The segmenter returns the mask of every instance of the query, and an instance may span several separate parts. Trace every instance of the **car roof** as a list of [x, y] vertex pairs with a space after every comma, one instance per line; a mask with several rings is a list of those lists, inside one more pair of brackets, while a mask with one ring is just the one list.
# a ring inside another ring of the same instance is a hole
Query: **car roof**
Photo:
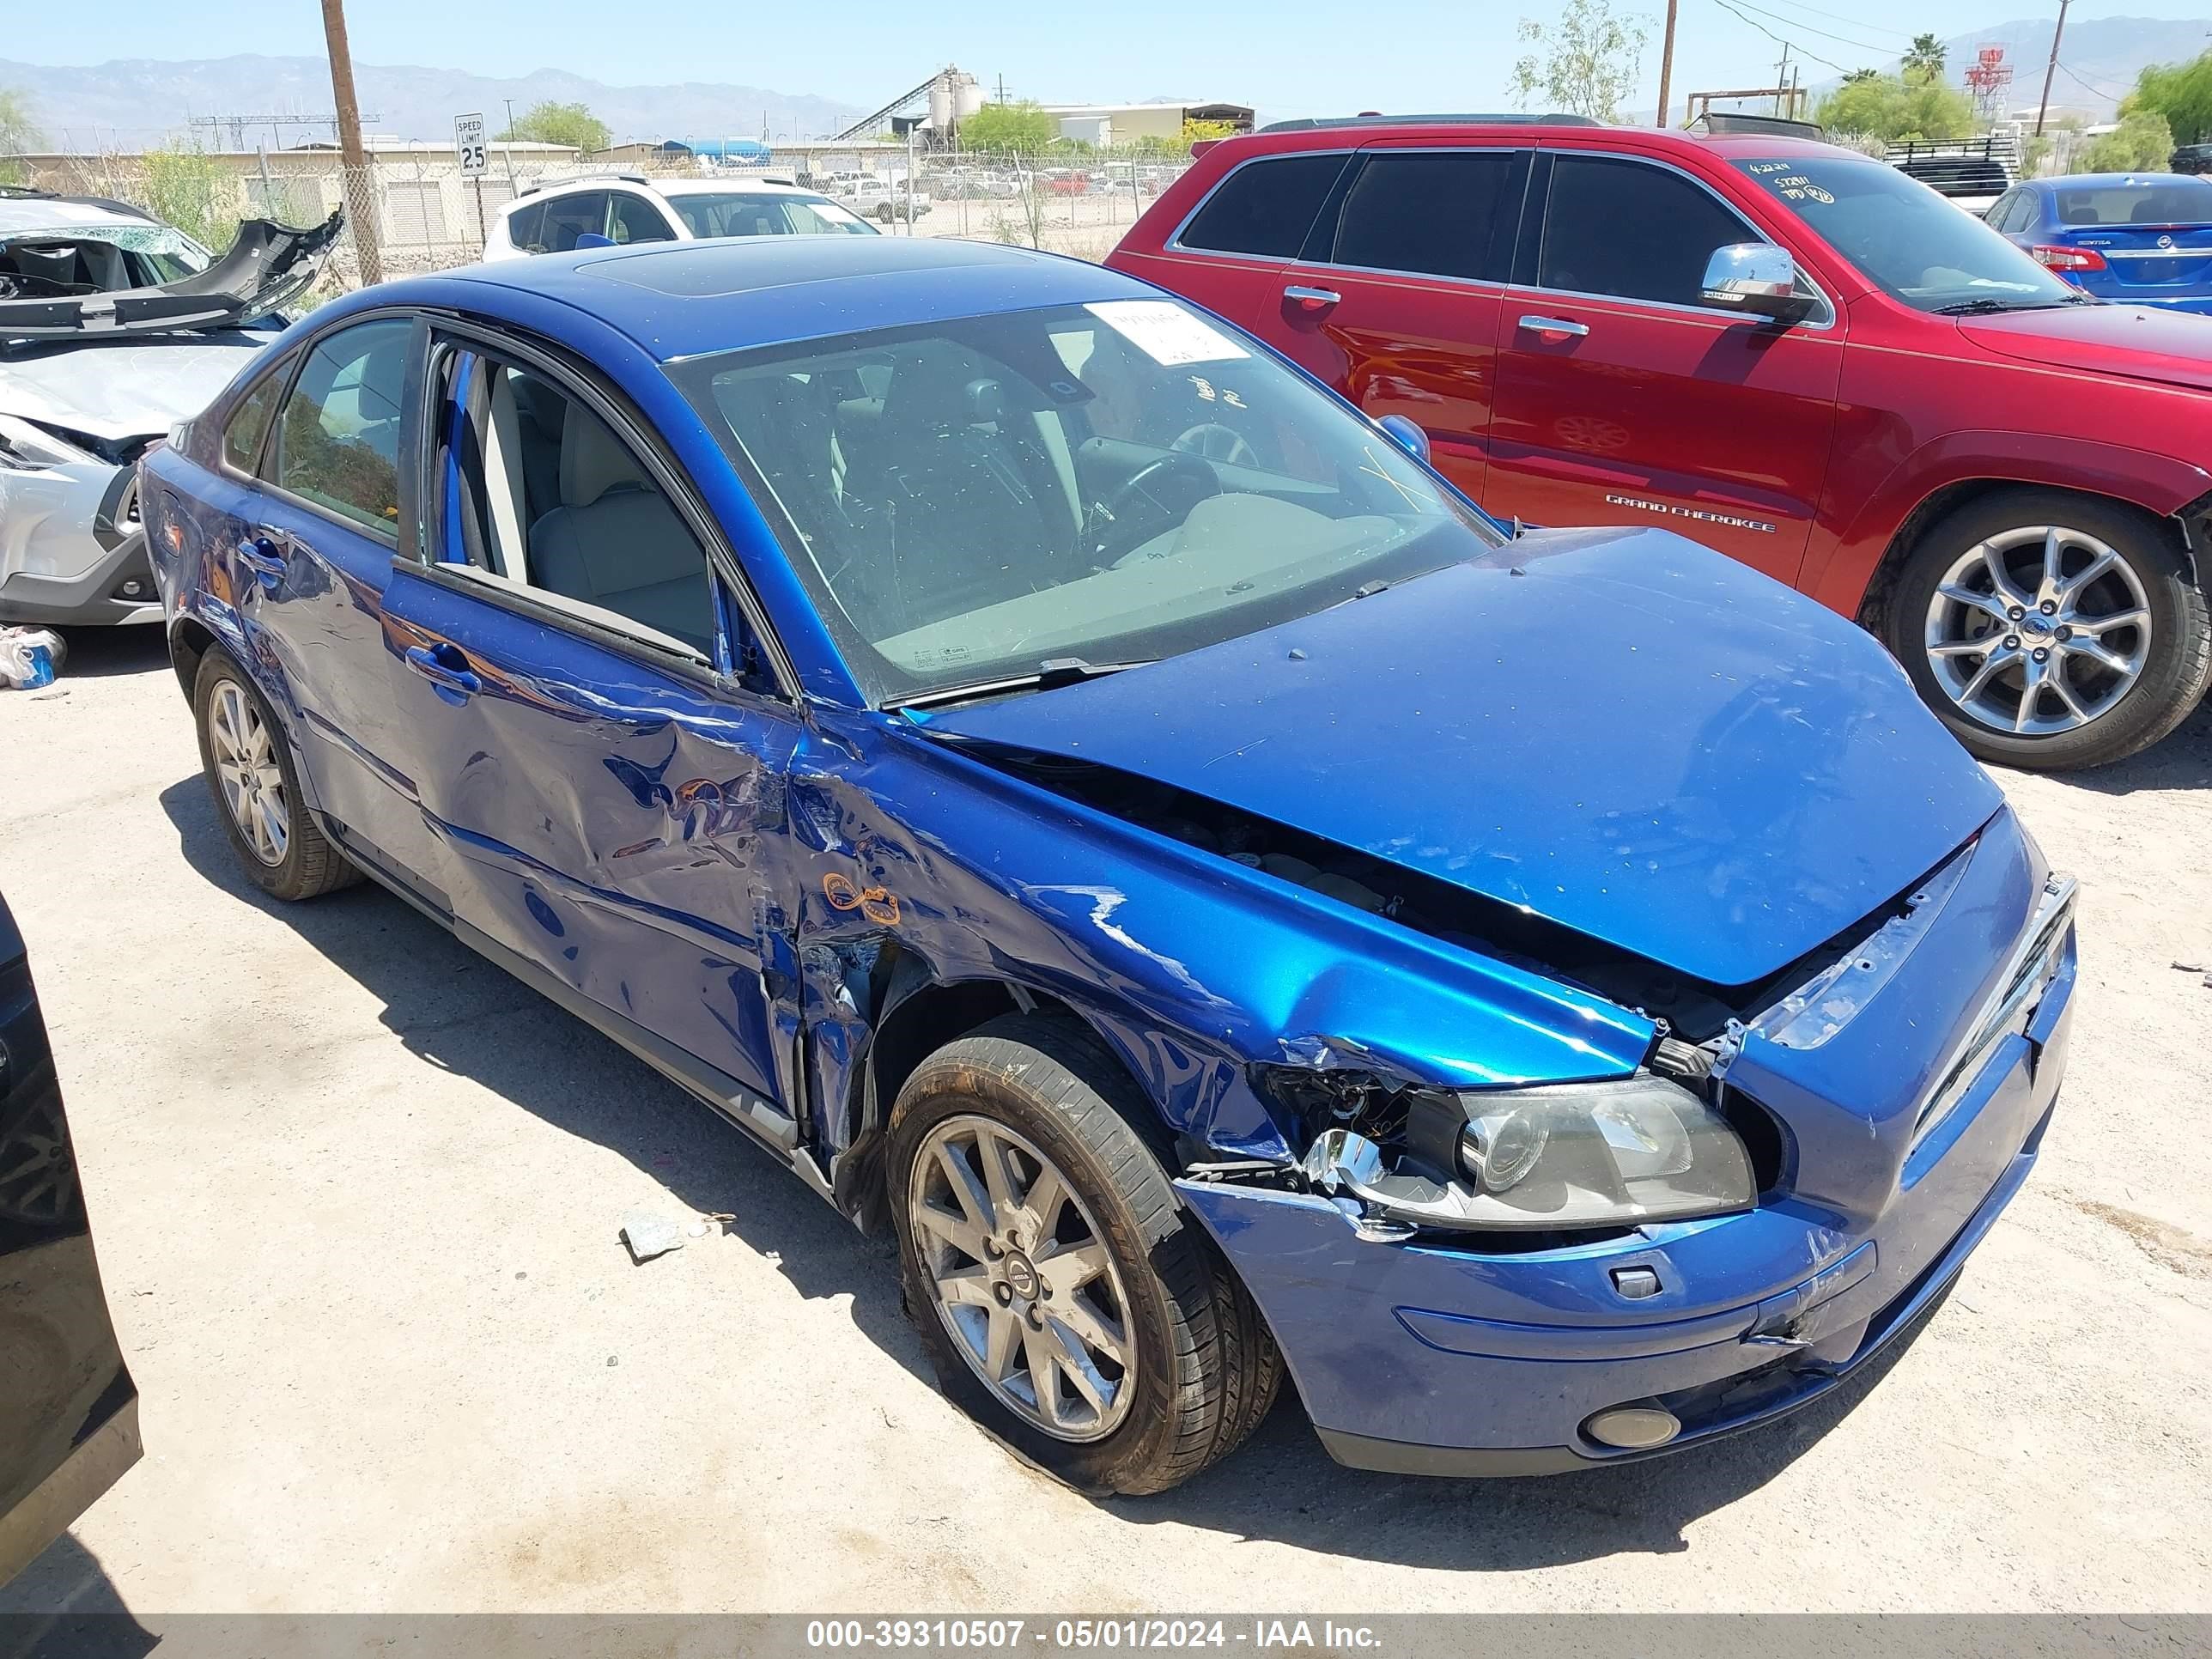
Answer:
[[665, 196], [757, 191], [762, 193], [808, 195], [816, 194], [782, 179], [741, 176], [723, 179], [692, 178], [648, 180], [648, 187]]
[[1414, 116], [1401, 118], [1370, 118], [1283, 125], [1220, 140], [1208, 148], [1207, 159], [1235, 160], [1279, 151], [1341, 149], [1411, 137], [1450, 146], [1540, 145], [1547, 147], [1632, 150], [1644, 155], [1705, 155], [1727, 159], [1856, 156], [1856, 152], [1802, 138], [1754, 133], [1723, 133], [1609, 126], [1561, 118], [1510, 118]]
[[[380, 304], [466, 305], [465, 289], [495, 289], [548, 297], [620, 331], [659, 361], [1010, 311], [1115, 299], [1165, 298], [1148, 284], [1089, 262], [1022, 248], [951, 239], [797, 235], [659, 243], [626, 250], [594, 249], [485, 264], [362, 291]], [[483, 308], [495, 314], [506, 308], [487, 294]]]
[[40, 193], [0, 195], [0, 235], [82, 227], [143, 226], [163, 222], [149, 214], [124, 204], [88, 198], [73, 198]]
[[2065, 187], [2115, 188], [2133, 185], [2211, 184], [2201, 176], [2164, 172], [2110, 173], [2075, 174], [2022, 181], [2041, 193], [2051, 193]]

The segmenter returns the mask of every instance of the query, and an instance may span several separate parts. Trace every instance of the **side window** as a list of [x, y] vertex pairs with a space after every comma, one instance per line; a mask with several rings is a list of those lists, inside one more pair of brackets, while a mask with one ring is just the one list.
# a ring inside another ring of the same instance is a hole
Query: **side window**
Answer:
[[398, 504], [397, 462], [401, 433], [401, 410], [411, 322], [392, 318], [343, 328], [311, 349], [282, 410], [270, 456], [263, 473], [281, 488], [367, 528], [386, 539], [396, 541]]
[[2001, 228], [2010, 233], [2026, 232], [2036, 221], [2039, 198], [2032, 193], [2023, 191], [2015, 193]]
[[518, 208], [509, 216], [507, 222], [507, 236], [512, 246], [529, 252], [543, 252], [542, 229], [546, 204], [538, 202]]
[[471, 351], [455, 349], [444, 362], [439, 430], [443, 557], [639, 624], [712, 658], [715, 637], [714, 587], [704, 550], [681, 514], [623, 439], [585, 404], [538, 374]]
[[234, 408], [225, 428], [222, 442], [224, 457], [230, 465], [244, 473], [253, 474], [280, 395], [290, 371], [289, 361], [274, 366]]
[[608, 205], [605, 191], [587, 191], [551, 198], [544, 204], [544, 219], [537, 246], [544, 252], [563, 252], [574, 250], [580, 234], [604, 234]]
[[606, 234], [617, 244], [654, 242], [674, 240], [674, 234], [664, 216], [648, 201], [629, 191], [610, 191], [611, 204]]
[[1536, 285], [1546, 289], [1686, 306], [1700, 305], [1702, 279], [1711, 252], [1724, 245], [1766, 240], [1708, 191], [1679, 173], [1633, 161], [1560, 155], [1554, 159]]
[[1233, 171], [1200, 207], [1178, 238], [1180, 245], [1188, 248], [1290, 258], [1297, 257], [1316, 216], [1347, 159], [1343, 154], [1293, 155], [1252, 161]]
[[1503, 282], [1507, 275], [1521, 193], [1510, 187], [1525, 153], [1498, 149], [1451, 152], [1371, 152], [1346, 198], [1339, 218], [1334, 255], [1334, 263], [1394, 271]]

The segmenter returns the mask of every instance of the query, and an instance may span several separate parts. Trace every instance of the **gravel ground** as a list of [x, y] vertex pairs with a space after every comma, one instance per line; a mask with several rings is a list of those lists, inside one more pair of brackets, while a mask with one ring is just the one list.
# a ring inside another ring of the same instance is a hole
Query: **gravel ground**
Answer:
[[[2069, 1085], [2039, 1169], [1933, 1319], [1872, 1388], [1704, 1454], [1551, 1480], [1463, 1485], [1353, 1474], [1332, 1466], [1291, 1401], [1232, 1462], [1162, 1498], [1093, 1503], [1012, 1462], [941, 1401], [899, 1311], [894, 1261], [662, 1079], [371, 887], [295, 908], [263, 900], [234, 872], [200, 777], [188, 717], [151, 631], [81, 640], [66, 678], [46, 693], [0, 696], [0, 879], [30, 945], [66, 1087], [114, 1317], [142, 1390], [146, 1460], [0, 1598], [0, 1611], [762, 1610], [2204, 1610], [2212, 1606], [2212, 707], [2148, 757], [2078, 779], [2002, 779], [2053, 860], [2083, 878], [2081, 999]], [[734, 1214], [728, 1229], [637, 1267], [616, 1236], [632, 1209]]]

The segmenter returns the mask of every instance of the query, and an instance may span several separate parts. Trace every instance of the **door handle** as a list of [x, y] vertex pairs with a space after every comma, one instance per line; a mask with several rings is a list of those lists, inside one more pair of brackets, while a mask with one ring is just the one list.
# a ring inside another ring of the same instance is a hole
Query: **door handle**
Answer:
[[1316, 287], [1290, 284], [1282, 290], [1285, 300], [1294, 303], [1301, 309], [1309, 313], [1322, 312], [1338, 304], [1341, 296], [1337, 292]]
[[410, 647], [403, 653], [408, 668], [428, 680], [443, 693], [449, 693], [462, 700], [481, 690], [481, 680], [468, 668], [465, 655], [448, 643], [432, 647]]
[[252, 573], [264, 590], [273, 592], [286, 575], [288, 567], [276, 543], [265, 533], [258, 533], [238, 541], [234, 550], [239, 561]]
[[1560, 339], [1587, 337], [1590, 331], [1588, 325], [1572, 320], [1529, 314], [1520, 317], [1517, 325], [1520, 329], [1534, 332], [1547, 339]]

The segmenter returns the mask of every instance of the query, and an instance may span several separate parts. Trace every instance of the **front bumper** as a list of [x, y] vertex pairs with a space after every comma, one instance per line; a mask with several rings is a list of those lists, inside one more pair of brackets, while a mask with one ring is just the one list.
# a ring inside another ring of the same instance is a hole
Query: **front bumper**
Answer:
[[69, 626], [118, 624], [159, 621], [162, 612], [137, 514], [136, 468], [87, 461], [38, 471], [0, 472], [0, 623]]
[[[2007, 812], [1994, 820], [1936, 921], [1869, 997], [1829, 1030], [1765, 1045], [1754, 1035], [1731, 1074], [1783, 1118], [1796, 1147], [1787, 1189], [1745, 1214], [1645, 1229], [1589, 1244], [1516, 1254], [1361, 1240], [1344, 1204], [1317, 1195], [1185, 1179], [1177, 1187], [1261, 1304], [1322, 1441], [1340, 1462], [1393, 1472], [1463, 1475], [1550, 1474], [1685, 1449], [1785, 1415], [1827, 1393], [1898, 1336], [1942, 1293], [2027, 1176], [2060, 1088], [2071, 1017], [2075, 957], [2070, 920], [2040, 993], [1986, 1046], [1931, 1122], [1922, 1110], [1944, 1081], [1966, 1031], [1989, 1006], [2045, 880], [2032, 848]], [[1594, 1413], [1657, 1401], [1681, 1426], [1664, 1446], [1630, 1451], [1598, 1443], [1583, 1429]], [[1657, 1273], [1658, 1294], [1626, 1301], [1614, 1276], [1630, 1267]]]

